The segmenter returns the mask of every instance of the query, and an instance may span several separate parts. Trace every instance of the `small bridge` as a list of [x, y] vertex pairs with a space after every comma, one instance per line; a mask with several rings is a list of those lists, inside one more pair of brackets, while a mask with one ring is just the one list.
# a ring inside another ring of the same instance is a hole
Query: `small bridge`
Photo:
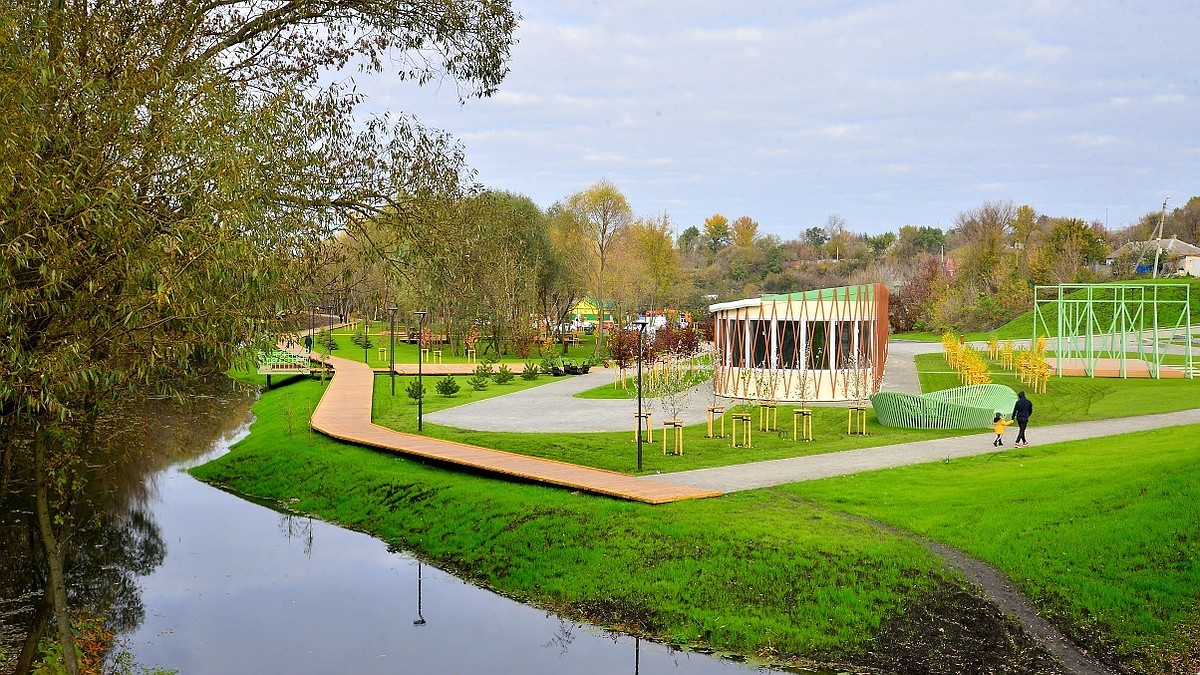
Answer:
[[260, 352], [258, 358], [258, 373], [266, 376], [268, 391], [271, 387], [271, 375], [307, 375], [311, 374], [310, 358], [305, 356], [280, 349], [275, 349], [268, 352]]

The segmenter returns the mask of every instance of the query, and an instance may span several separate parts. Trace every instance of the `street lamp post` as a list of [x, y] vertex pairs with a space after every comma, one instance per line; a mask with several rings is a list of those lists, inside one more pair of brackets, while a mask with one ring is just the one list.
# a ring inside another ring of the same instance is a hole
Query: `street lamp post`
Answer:
[[314, 305], [310, 310], [310, 332], [308, 348], [309, 356], [311, 357], [312, 348], [315, 343], [315, 312], [321, 307]]
[[369, 321], [368, 314], [364, 310], [363, 319], [363, 337], [364, 359], [364, 365], [369, 365], [368, 361], [369, 345]]
[[643, 438], [642, 425], [644, 420], [642, 401], [643, 396], [642, 375], [643, 336], [648, 320], [644, 317], [640, 317], [632, 323], [638, 326], [637, 372], [637, 392], [638, 400], [637, 423], [637, 470], [642, 472], [643, 456]]
[[391, 394], [395, 396], [395, 357], [394, 353], [395, 345], [395, 320], [398, 307], [394, 305], [387, 307], [390, 314], [390, 358], [389, 362], [390, 366], [391, 390]]
[[418, 317], [418, 399], [418, 430], [420, 433], [423, 429], [422, 410], [424, 390], [423, 390], [422, 367], [422, 350], [421, 341], [423, 338], [423, 323], [428, 311], [417, 310], [412, 313]]

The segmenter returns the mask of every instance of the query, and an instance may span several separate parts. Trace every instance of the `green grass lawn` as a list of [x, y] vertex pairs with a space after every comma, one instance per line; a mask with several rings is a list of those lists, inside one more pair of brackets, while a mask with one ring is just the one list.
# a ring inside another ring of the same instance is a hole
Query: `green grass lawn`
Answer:
[[1200, 454], [1196, 450], [1200, 426], [1189, 426], [1039, 447], [1007, 450], [1003, 453], [792, 485], [785, 492], [832, 508], [862, 515], [955, 546], [1002, 569], [1050, 618], [1095, 650], [1115, 655], [1135, 672], [1175, 672], [1170, 659], [1200, 646], [1194, 639], [1200, 632], [1200, 481]]

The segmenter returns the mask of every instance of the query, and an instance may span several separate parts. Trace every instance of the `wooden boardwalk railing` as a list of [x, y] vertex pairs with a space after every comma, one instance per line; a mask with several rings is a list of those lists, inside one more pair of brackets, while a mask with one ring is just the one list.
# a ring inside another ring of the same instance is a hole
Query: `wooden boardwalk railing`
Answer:
[[630, 475], [394, 431], [371, 423], [374, 371], [362, 363], [334, 357], [328, 357], [336, 372], [311, 418], [310, 425], [314, 430], [337, 439], [386, 450], [464, 466], [517, 478], [652, 504], [718, 496], [721, 492], [640, 479]]

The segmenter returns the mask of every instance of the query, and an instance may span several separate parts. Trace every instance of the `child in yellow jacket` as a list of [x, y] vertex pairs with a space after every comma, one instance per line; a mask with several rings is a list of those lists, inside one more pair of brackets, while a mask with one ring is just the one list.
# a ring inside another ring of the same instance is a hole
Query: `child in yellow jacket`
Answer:
[[993, 443], [993, 446], [1004, 446], [1002, 438], [1005, 428], [1013, 423], [1012, 420], [1004, 420], [1001, 413], [997, 412], [993, 421], [994, 430], [996, 434], [996, 438]]

